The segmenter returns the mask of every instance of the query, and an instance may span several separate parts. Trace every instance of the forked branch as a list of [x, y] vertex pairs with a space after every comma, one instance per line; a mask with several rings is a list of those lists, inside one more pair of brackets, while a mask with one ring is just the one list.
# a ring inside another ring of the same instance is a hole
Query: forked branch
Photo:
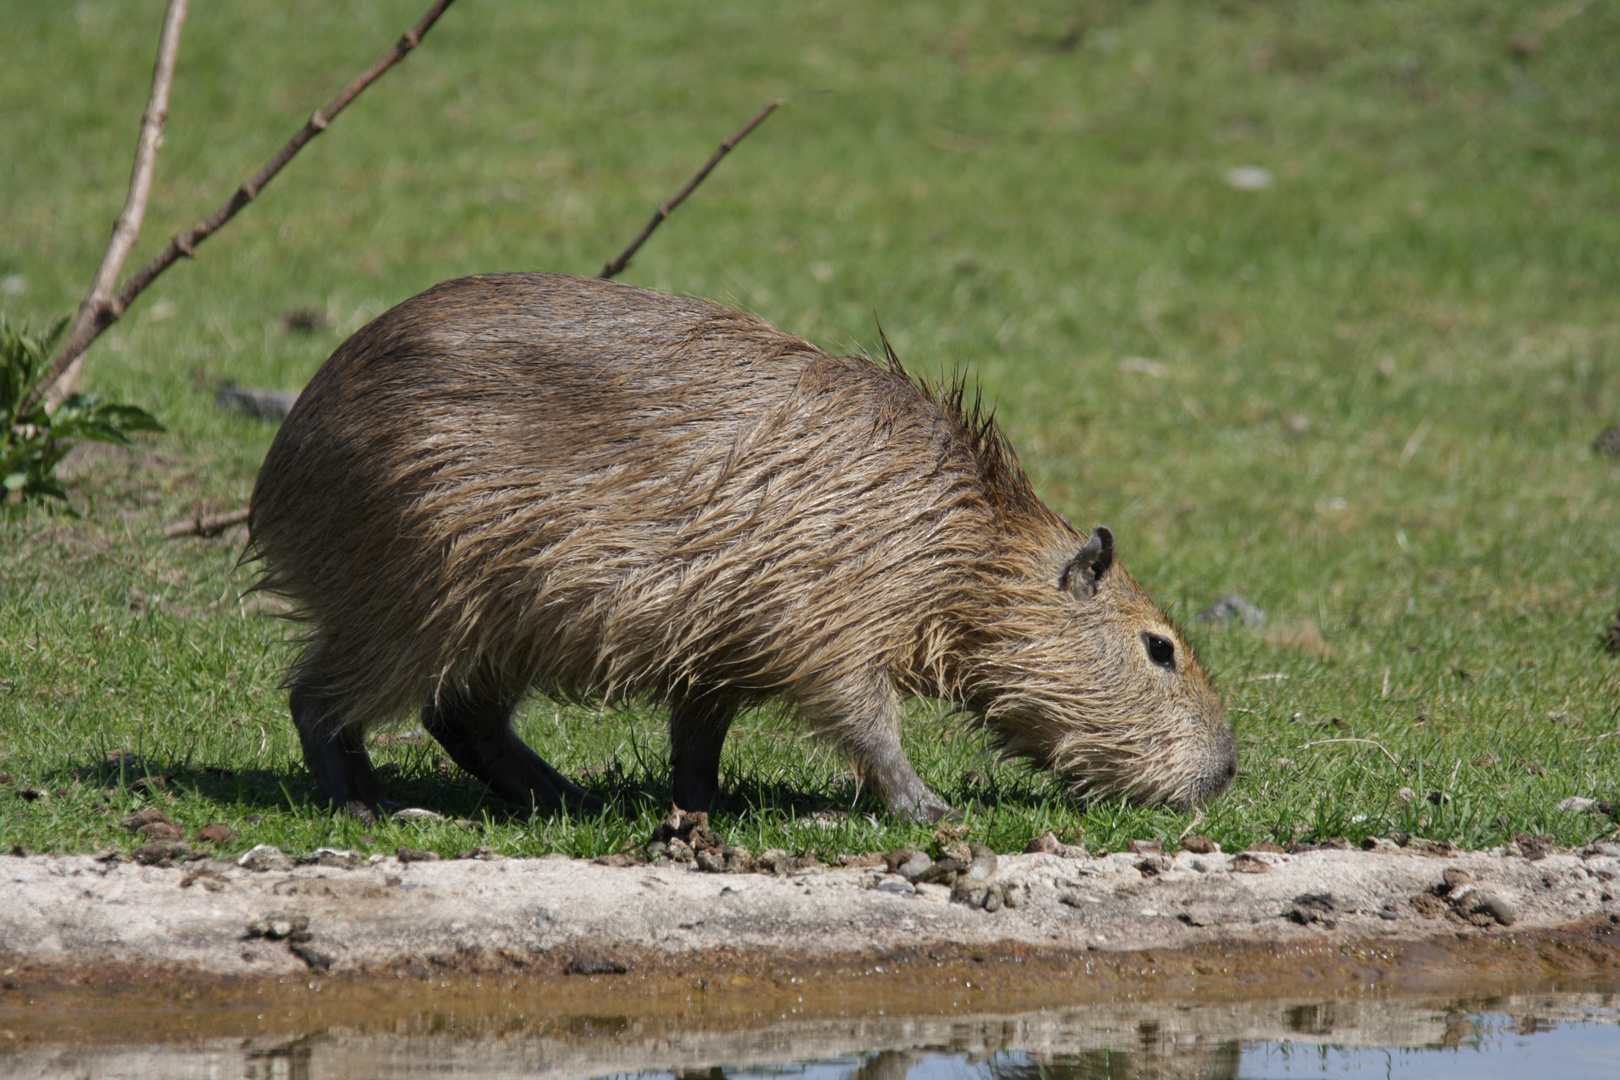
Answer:
[[652, 233], [682, 201], [686, 199], [728, 153], [782, 104], [781, 99], [769, 103], [742, 128], [724, 141], [707, 162], [673, 198], [659, 205], [647, 224], [623, 252], [605, 265], [599, 277], [610, 280], [626, 268], [630, 260]]
[[29, 412], [42, 393], [60, 383], [60, 391], [52, 391], [47, 403], [52, 410], [77, 389], [82, 354], [91, 342], [119, 316], [113, 309], [113, 292], [124, 264], [138, 238], [149, 197], [156, 156], [162, 140], [183, 25], [190, 0], [169, 0], [161, 32], [148, 106], [143, 114], [126, 203], [115, 223], [111, 237], [90, 288], [80, 306], [73, 327], [43, 381], [31, 391], [22, 413]]
[[[454, 0], [437, 0], [421, 19], [370, 67], [309, 118], [302, 128], [217, 210], [185, 233], [176, 235], [160, 253], [127, 280], [114, 296], [104, 296], [91, 308], [94, 292], [85, 300], [90, 312], [81, 309], [80, 324], [55, 358], [45, 378], [30, 396], [30, 405], [48, 390], [53, 403], [65, 399], [76, 387], [80, 359], [88, 346], [126, 311], [130, 303], [162, 273], [182, 256], [194, 257], [196, 248], [258, 195], [302, 147], [327, 128], [339, 113], [373, 82], [415, 48]], [[128, 249], [127, 245], [110, 277], [114, 280]], [[183, 12], [186, 0], [171, 0], [171, 12], [177, 3]], [[164, 101], [166, 106], [168, 85], [164, 86]], [[168, 78], [172, 81], [172, 58]]]

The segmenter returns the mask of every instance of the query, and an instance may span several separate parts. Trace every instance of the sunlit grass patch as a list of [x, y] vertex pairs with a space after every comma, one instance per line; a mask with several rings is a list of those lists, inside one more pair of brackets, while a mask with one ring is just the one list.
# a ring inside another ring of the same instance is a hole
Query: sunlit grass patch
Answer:
[[[635, 259], [626, 281], [736, 303], [839, 352], [874, 340], [874, 312], [910, 368], [929, 375], [964, 370], [981, 383], [1043, 497], [1078, 524], [1111, 526], [1123, 561], [1189, 632], [1232, 709], [1244, 770], [1226, 796], [1194, 815], [1072, 800], [1062, 784], [996, 757], [973, 726], [931, 701], [907, 709], [906, 746], [926, 781], [961, 810], [965, 835], [1011, 851], [1048, 830], [1096, 849], [1196, 830], [1231, 846], [1406, 834], [1478, 847], [1537, 832], [1573, 845], [1616, 832], [1612, 815], [1556, 810], [1570, 796], [1620, 803], [1620, 661], [1600, 636], [1616, 620], [1620, 461], [1592, 444], [1620, 419], [1620, 82], [1607, 47], [1620, 31], [1610, 7], [1491, 3], [1448, 9], [1388, 3], [903, 5], [853, 12], [821, 5], [461, 5], [234, 224], [161, 280], [89, 354], [87, 388], [154, 412], [170, 432], [64, 464], [79, 520], [10, 511], [0, 521], [0, 773], [0, 844], [54, 851], [133, 847], [121, 819], [156, 804], [190, 829], [218, 820], [248, 845], [603, 855], [645, 838], [668, 807], [662, 713], [526, 704], [519, 726], [543, 755], [617, 808], [599, 819], [537, 818], [493, 799], [419, 738], [374, 747], [393, 797], [443, 813], [445, 822], [365, 824], [320, 806], [277, 687], [290, 653], [285, 624], [244, 589], [240, 535], [164, 542], [163, 521], [244, 505], [274, 428], [213, 407], [218, 382], [295, 389], [364, 322], [438, 279], [490, 269], [597, 270], [724, 136], [768, 99], [787, 99]], [[0, 70], [1, 306], [14, 321], [44, 326], [76, 305], [118, 208], [162, 5], [20, 3], [8, 12], [16, 53]], [[135, 261], [209, 210], [323, 100], [419, 14], [415, 0], [347, 8], [301, 3], [192, 12], [147, 231]], [[884, 818], [832, 747], [768, 711], [740, 718], [721, 767], [729, 797], [715, 821], [731, 842], [819, 855], [934, 842], [933, 830]], [[1230, 592], [1267, 612], [1259, 627], [1203, 625], [1195, 614]], [[129, 752], [169, 779], [142, 791], [105, 772], [106, 755]], [[1232, 182], [1235, 169], [1264, 170], [1266, 183]], [[1522, 56], [1509, 45], [1530, 32], [1542, 48]]]

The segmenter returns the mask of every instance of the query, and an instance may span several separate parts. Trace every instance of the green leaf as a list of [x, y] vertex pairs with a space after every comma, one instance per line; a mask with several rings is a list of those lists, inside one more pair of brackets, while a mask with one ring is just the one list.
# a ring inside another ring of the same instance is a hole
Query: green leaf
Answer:
[[0, 470], [4, 470], [5, 490], [18, 492], [24, 500], [47, 497], [67, 501], [67, 492], [52, 474], [77, 441], [86, 440], [133, 446], [127, 432], [165, 430], [153, 415], [135, 406], [105, 402], [90, 394], [73, 394], [53, 413], [47, 412], [42, 401], [23, 413], [22, 405], [47, 369], [50, 351], [70, 320], [63, 318], [42, 335], [30, 334], [26, 328], [15, 328], [0, 315], [0, 426]]
[[83, 439], [113, 443], [128, 447], [134, 444], [122, 431], [103, 420], [92, 417], [72, 417], [65, 423], [53, 423], [52, 434], [53, 438], [64, 440]]
[[137, 406], [116, 404], [101, 405], [97, 416], [105, 419], [125, 431], [142, 431], [165, 432], [166, 428], [154, 416]]
[[68, 498], [67, 492], [55, 478], [50, 476], [41, 476], [28, 488], [28, 493], [50, 496], [66, 502]]

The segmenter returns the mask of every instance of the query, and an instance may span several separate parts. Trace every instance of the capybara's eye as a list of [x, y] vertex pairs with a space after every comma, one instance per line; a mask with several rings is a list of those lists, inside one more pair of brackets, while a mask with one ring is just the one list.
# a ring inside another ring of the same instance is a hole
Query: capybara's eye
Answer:
[[1159, 635], [1144, 632], [1142, 635], [1150, 660], [1157, 665], [1171, 671], [1175, 671], [1175, 655], [1173, 643]]

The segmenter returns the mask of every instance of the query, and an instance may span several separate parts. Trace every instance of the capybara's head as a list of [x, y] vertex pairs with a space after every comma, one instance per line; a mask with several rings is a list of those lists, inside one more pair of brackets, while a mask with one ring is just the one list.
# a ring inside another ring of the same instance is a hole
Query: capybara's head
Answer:
[[985, 628], [983, 667], [967, 695], [1003, 751], [1027, 758], [1069, 780], [1078, 793], [1094, 797], [1124, 796], [1137, 803], [1162, 801], [1182, 810], [1225, 791], [1237, 771], [1235, 741], [1219, 696], [1183, 637], [1116, 560], [1113, 534], [1099, 525], [1083, 545], [1072, 545], [1065, 554], [1031, 551], [1024, 553], [1025, 572], [996, 583], [1011, 603], [989, 605], [998, 611]]

